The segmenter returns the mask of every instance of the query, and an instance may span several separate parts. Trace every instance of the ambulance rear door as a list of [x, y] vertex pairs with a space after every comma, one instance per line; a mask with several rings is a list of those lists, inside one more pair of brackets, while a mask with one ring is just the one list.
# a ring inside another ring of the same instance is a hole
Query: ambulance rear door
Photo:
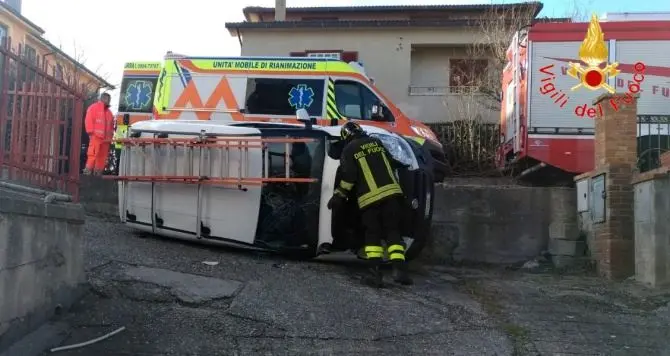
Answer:
[[150, 119], [151, 117], [157, 85], [161, 71], [161, 62], [129, 62], [125, 64], [120, 90], [117, 113], [117, 124], [122, 124], [121, 120], [125, 114], [129, 115], [131, 124], [136, 122]]
[[239, 121], [243, 120], [241, 110], [243, 106], [245, 96], [248, 71], [235, 65], [239, 60], [220, 58], [185, 57], [177, 59], [166, 59], [165, 64], [165, 76], [159, 91], [160, 99], [157, 106], [158, 117], [164, 119]]

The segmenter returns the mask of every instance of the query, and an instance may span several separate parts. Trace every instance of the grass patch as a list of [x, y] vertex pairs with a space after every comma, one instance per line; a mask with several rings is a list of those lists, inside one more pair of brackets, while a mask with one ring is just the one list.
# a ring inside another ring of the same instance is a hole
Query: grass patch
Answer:
[[513, 349], [513, 356], [521, 356], [529, 353], [527, 351], [530, 345], [529, 334], [529, 330], [520, 325], [510, 322], [508, 317], [504, 314], [504, 308], [500, 302], [504, 296], [496, 291], [485, 287], [481, 281], [466, 281], [463, 285], [463, 290], [472, 296], [473, 299], [477, 301], [488, 314], [493, 317], [497, 324], [508, 337], [511, 341]]

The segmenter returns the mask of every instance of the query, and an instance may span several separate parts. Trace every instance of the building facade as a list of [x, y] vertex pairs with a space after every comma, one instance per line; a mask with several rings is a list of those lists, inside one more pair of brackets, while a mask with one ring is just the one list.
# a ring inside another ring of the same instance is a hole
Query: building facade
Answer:
[[0, 38], [4, 43], [8, 39], [12, 50], [48, 73], [65, 82], [72, 85], [77, 84], [80, 90], [93, 94], [105, 89], [114, 89], [114, 86], [89, 69], [43, 37], [45, 31], [21, 14], [21, 0], [0, 0]]
[[[499, 114], [479, 104], [473, 97], [469, 84], [475, 81], [468, 76], [486, 71], [488, 58], [472, 58], [468, 50], [480, 35], [479, 28], [473, 20], [480, 18], [490, 9], [490, 5], [435, 5], [431, 6], [371, 6], [349, 7], [285, 8], [275, 12], [275, 8], [248, 7], [243, 10], [246, 22], [225, 24], [231, 35], [239, 38], [242, 56], [293, 56], [324, 57], [361, 62], [378, 87], [400, 107], [408, 116], [427, 123], [443, 122], [476, 117], [487, 122], [498, 122]], [[541, 9], [541, 3], [523, 3], [503, 6], [534, 7], [536, 15]]]

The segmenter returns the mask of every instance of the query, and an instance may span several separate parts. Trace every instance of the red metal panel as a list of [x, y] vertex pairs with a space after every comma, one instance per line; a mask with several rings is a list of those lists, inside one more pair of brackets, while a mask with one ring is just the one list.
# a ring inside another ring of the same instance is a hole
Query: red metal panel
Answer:
[[23, 56], [22, 46], [18, 44], [16, 52], [12, 50], [11, 41], [8, 37], [0, 50], [0, 179], [9, 179], [18, 183], [71, 194], [74, 200], [78, 201], [79, 162], [85, 93], [82, 88], [78, 88], [76, 82], [69, 85], [48, 73], [46, 64], [39, 58], [35, 60]]

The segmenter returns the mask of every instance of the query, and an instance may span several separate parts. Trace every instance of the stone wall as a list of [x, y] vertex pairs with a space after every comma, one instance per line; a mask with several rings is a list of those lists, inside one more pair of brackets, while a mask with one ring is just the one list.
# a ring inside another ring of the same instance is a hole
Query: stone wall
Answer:
[[[432, 245], [427, 248], [424, 260], [433, 263], [457, 261], [510, 264], [527, 261], [538, 256], [542, 251], [548, 251], [557, 265], [565, 265], [573, 262], [575, 254], [583, 253], [584, 242], [579, 241], [576, 210], [576, 195], [573, 188], [547, 188], [518, 186], [509, 178], [455, 178], [436, 186], [434, 202]], [[82, 203], [88, 212], [103, 213], [118, 218], [117, 199], [117, 182], [87, 176], [82, 182], [81, 197]]]
[[0, 353], [12, 343], [39, 326], [52, 316], [58, 306], [66, 308], [85, 291], [86, 280], [84, 268], [82, 231], [84, 220], [83, 211], [79, 205], [62, 203], [47, 203], [40, 197], [0, 189]]
[[634, 206], [635, 256], [635, 274], [636, 280], [655, 287], [670, 285], [670, 224], [668, 220], [670, 213], [670, 176], [667, 168], [662, 168], [653, 171], [647, 172], [637, 177], [634, 182]]
[[433, 231], [431, 245], [426, 250], [426, 259], [431, 262], [441, 263], [454, 261], [511, 264], [527, 261], [536, 257], [545, 251], [552, 252], [552, 259], [562, 264], [574, 254], [564, 246], [563, 241], [576, 241], [579, 236], [577, 227], [576, 206], [576, 194], [572, 188], [546, 188], [511, 185], [486, 184], [486, 180], [481, 179], [472, 184], [462, 181], [450, 181], [436, 187], [433, 220]]

